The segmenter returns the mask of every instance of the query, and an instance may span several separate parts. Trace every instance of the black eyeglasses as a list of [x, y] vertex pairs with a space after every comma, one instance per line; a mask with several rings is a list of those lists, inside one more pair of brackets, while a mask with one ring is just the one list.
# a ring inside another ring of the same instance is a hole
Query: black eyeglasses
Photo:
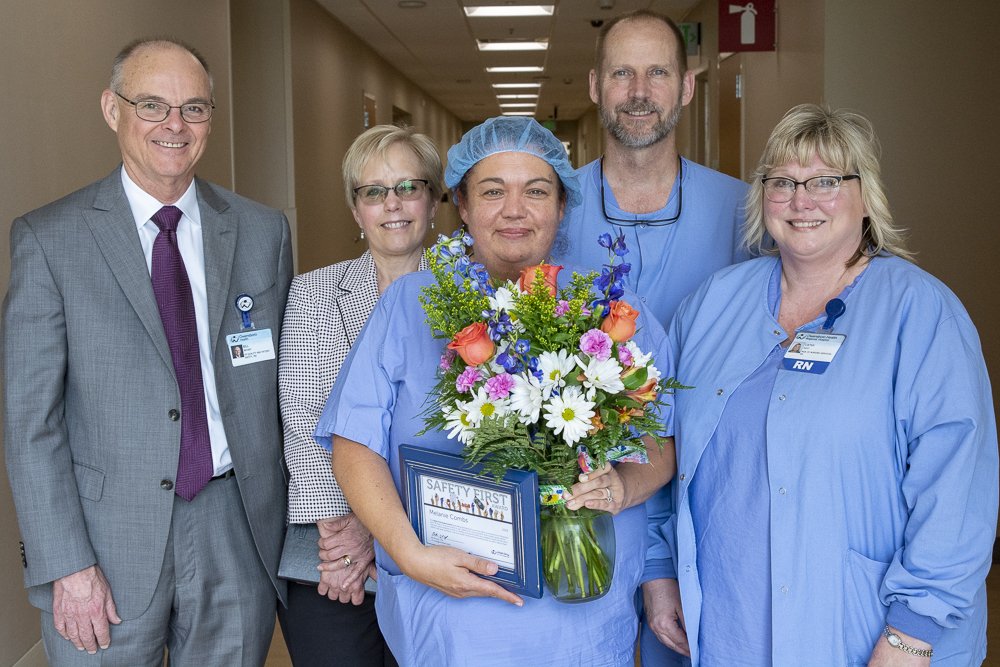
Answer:
[[678, 203], [677, 214], [673, 217], [662, 219], [644, 219], [632, 218], [628, 219], [618, 218], [609, 215], [607, 211], [606, 204], [603, 165], [603, 155], [600, 160], [600, 175], [602, 213], [611, 224], [626, 225], [663, 226], [675, 223], [680, 217], [682, 213], [683, 197], [683, 161], [678, 155], [678, 173], [677, 177], [678, 187]]
[[168, 117], [171, 109], [179, 109], [181, 118], [188, 123], [201, 123], [210, 120], [215, 105], [207, 102], [191, 102], [178, 106], [173, 106], [161, 101], [149, 99], [131, 100], [125, 97], [116, 91], [116, 95], [134, 107], [136, 114], [140, 119], [152, 122], [161, 122]]
[[394, 191], [398, 198], [405, 201], [412, 201], [420, 198], [427, 189], [429, 181], [424, 179], [406, 179], [391, 187], [374, 184], [363, 185], [353, 189], [356, 198], [367, 204], [375, 205], [384, 202], [388, 195], [389, 191]]
[[839, 191], [842, 181], [861, 179], [857, 174], [841, 176], [823, 175], [813, 177], [801, 182], [787, 177], [765, 177], [761, 179], [765, 195], [769, 201], [776, 203], [787, 203], [792, 199], [798, 186], [803, 186], [807, 194], [813, 201], [820, 202], [830, 201], [836, 197]]

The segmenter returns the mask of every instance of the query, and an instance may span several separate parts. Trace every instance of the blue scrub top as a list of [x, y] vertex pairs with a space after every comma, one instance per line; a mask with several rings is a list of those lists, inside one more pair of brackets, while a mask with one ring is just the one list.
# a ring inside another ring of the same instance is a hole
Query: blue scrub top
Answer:
[[[740, 243], [741, 228], [744, 218], [743, 206], [748, 187], [743, 182], [682, 158], [682, 179], [677, 179], [665, 205], [661, 210], [645, 214], [634, 214], [620, 210], [610, 187], [605, 187], [605, 206], [609, 216], [637, 221], [637, 224], [609, 223], [604, 216], [601, 199], [600, 161], [596, 160], [577, 171], [583, 192], [582, 203], [566, 212], [553, 253], [557, 262], [586, 267], [599, 267], [608, 261], [607, 250], [597, 245], [599, 234], [624, 232], [630, 252], [626, 259], [633, 267], [625, 284], [641, 298], [637, 308], [650, 310], [663, 326], [667, 326], [681, 300], [696, 289], [714, 271], [749, 258]], [[643, 220], [666, 219], [677, 215], [680, 188], [683, 192], [680, 218], [676, 222], [660, 226], [644, 224]]]
[[[985, 577], [991, 563], [998, 502], [997, 434], [990, 386], [976, 330], [958, 299], [941, 282], [910, 263], [896, 257], [876, 257], [844, 298], [847, 310], [834, 327], [847, 338], [830, 367], [821, 375], [780, 370], [767, 397], [766, 440], [766, 478], [758, 481], [768, 491], [772, 660], [775, 665], [833, 664], [864, 665], [886, 622], [934, 644], [935, 665], [978, 665], [985, 657]], [[712, 642], [722, 648], [727, 639], [700, 634], [703, 589], [691, 492], [722, 416], [735, 390], [765, 361], [785, 335], [768, 305], [768, 285], [779, 265], [777, 258], [761, 258], [717, 272], [681, 306], [669, 330], [679, 377], [696, 388], [679, 393], [675, 399], [678, 464], [677, 548], [679, 581], [694, 665], [699, 663], [699, 643]]]
[[[632, 666], [638, 622], [633, 600], [639, 583], [646, 546], [646, 512], [641, 504], [615, 516], [616, 561], [612, 587], [602, 599], [581, 604], [562, 604], [546, 593], [541, 599], [525, 598], [522, 609], [492, 598], [455, 599], [406, 577], [376, 541], [376, 563], [379, 574], [376, 607], [380, 628], [400, 665], [444, 665], [509, 666], [518, 664]], [[463, 445], [439, 430], [415, 437], [424, 425], [422, 417], [446, 341], [432, 338], [418, 299], [420, 288], [434, 281], [429, 271], [402, 276], [386, 290], [344, 364], [316, 429], [317, 440], [329, 446], [333, 433], [362, 444], [386, 459], [397, 488], [401, 490], [398, 451], [400, 444], [414, 444], [458, 455]], [[664, 332], [658, 322], [640, 314], [636, 344], [654, 355], [655, 364], [666, 378], [673, 374]], [[664, 417], [669, 421], [673, 412], [668, 408]], [[569, 279], [568, 270], [559, 277]]]

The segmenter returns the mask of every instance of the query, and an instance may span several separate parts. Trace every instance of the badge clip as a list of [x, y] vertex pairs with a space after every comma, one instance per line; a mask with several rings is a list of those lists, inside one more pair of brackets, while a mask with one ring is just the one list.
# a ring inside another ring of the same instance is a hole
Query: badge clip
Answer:
[[253, 299], [249, 294], [243, 293], [236, 297], [235, 302], [236, 309], [241, 313], [242, 323], [242, 327], [245, 331], [253, 328], [253, 324], [250, 315], [250, 311], [252, 310], [254, 303]]
[[822, 330], [827, 331], [832, 331], [835, 321], [844, 314], [846, 310], [846, 306], [842, 300], [838, 298], [834, 298], [827, 303], [825, 311], [826, 309], [827, 318], [822, 326]]

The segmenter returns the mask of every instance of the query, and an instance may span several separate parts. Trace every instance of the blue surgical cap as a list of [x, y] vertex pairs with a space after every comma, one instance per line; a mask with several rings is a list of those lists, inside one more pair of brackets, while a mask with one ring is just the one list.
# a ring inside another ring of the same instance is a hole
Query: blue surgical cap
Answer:
[[567, 211], [581, 201], [581, 191], [577, 176], [569, 161], [565, 147], [553, 134], [532, 118], [519, 116], [500, 116], [489, 119], [467, 132], [458, 143], [448, 150], [445, 181], [449, 189], [454, 191], [467, 172], [483, 159], [491, 155], [504, 152], [524, 152], [540, 158], [549, 164], [559, 177], [566, 192]]

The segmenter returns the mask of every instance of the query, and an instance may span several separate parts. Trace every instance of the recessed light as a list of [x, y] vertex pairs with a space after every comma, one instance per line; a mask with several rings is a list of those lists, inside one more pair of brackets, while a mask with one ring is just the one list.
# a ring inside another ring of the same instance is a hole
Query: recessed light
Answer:
[[503, 111], [500, 115], [511, 116], [534, 116], [535, 114], [534, 112], [526, 111]]
[[548, 42], [544, 40], [532, 41], [509, 41], [503, 40], [497, 41], [477, 40], [478, 50], [485, 51], [540, 51], [547, 50], [548, 46]]
[[539, 66], [503, 66], [499, 67], [487, 67], [485, 72], [492, 73], [515, 73], [536, 72], [540, 72], [544, 71], [544, 68]]
[[465, 14], [469, 17], [479, 18], [482, 17], [505, 17], [528, 16], [551, 16], [554, 12], [554, 5], [508, 5], [504, 6], [468, 6], [464, 7]]
[[503, 109], [526, 108], [533, 108], [537, 107], [537, 102], [532, 102], [524, 103], [517, 102], [513, 103], [502, 103], [498, 105]]
[[540, 96], [536, 93], [531, 94], [500, 94], [496, 95], [498, 100], [515, 100], [520, 99], [525, 100], [532, 99], [536, 99]]
[[542, 83], [495, 83], [491, 85], [493, 88], [502, 89], [525, 88], [540, 88]]

